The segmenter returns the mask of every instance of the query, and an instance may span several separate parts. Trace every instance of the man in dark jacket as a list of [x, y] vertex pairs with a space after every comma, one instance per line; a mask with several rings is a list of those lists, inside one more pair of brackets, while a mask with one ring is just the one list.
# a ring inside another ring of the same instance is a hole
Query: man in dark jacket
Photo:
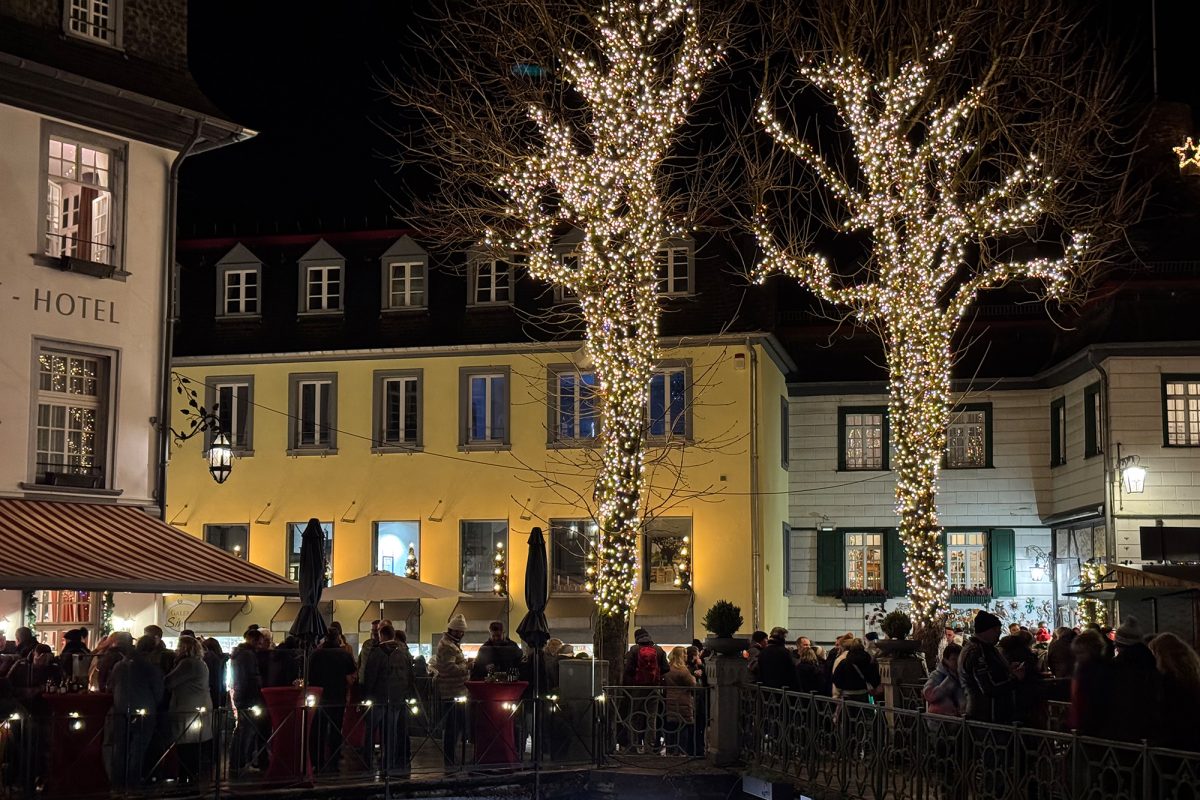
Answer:
[[747, 667], [751, 677], [751, 682], [760, 682], [758, 670], [758, 660], [767, 644], [769, 637], [765, 631], [757, 630], [751, 634], [751, 642], [747, 652]]
[[1162, 703], [1162, 676], [1158, 671], [1155, 656], [1144, 642], [1144, 633], [1136, 616], [1125, 616], [1114, 635], [1115, 655], [1111, 663], [1110, 675], [1112, 690], [1103, 702], [1108, 706], [1101, 736], [1108, 739], [1135, 742], [1155, 739], [1161, 732], [1159, 728]]
[[327, 631], [320, 646], [314, 650], [309, 660], [308, 679], [309, 686], [321, 688], [310, 751], [315, 773], [331, 767], [336, 771], [340, 761], [342, 738], [341, 731], [350, 680], [357, 674], [357, 666], [353, 658], [342, 645], [342, 635], [334, 627]]
[[504, 624], [499, 621], [494, 621], [489, 624], [489, 639], [479, 648], [471, 672], [471, 679], [477, 681], [484, 680], [490, 672], [505, 673], [519, 668], [522, 656], [520, 647], [505, 635]]
[[259, 664], [258, 651], [263, 645], [263, 636], [260, 630], [254, 628], [246, 631], [243, 642], [234, 649], [231, 657], [233, 690], [233, 698], [237, 714], [237, 725], [234, 738], [235, 745], [232, 757], [232, 769], [237, 770], [252, 762], [260, 768], [266, 760], [266, 738], [270, 731], [270, 724], [262, 694], [263, 683]]
[[396, 641], [395, 629], [389, 624], [381, 624], [377, 631], [378, 643], [369, 650], [363, 673], [363, 696], [372, 703], [370, 722], [367, 727], [365, 746], [368, 760], [373, 752], [375, 728], [381, 726], [383, 736], [382, 769], [391, 774], [406, 774], [409, 769], [410, 750], [407, 725], [408, 709], [407, 701], [413, 695], [415, 683], [411, 655], [406, 644]]
[[1024, 677], [1024, 664], [1011, 668], [995, 646], [1001, 635], [1001, 623], [998, 617], [982, 610], [975, 617], [975, 634], [968, 639], [960, 659], [960, 674], [966, 694], [965, 718], [972, 720], [1008, 725], [1013, 722], [1016, 684]]
[[787, 629], [775, 626], [771, 631], [766, 644], [759, 654], [757, 664], [759, 682], [764, 686], [777, 689], [796, 690], [800, 689], [795, 662], [787, 646]]

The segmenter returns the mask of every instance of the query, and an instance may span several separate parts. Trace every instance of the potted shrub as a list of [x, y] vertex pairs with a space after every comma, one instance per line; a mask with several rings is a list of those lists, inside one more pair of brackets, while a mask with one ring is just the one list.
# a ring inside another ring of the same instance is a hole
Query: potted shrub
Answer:
[[913, 628], [913, 623], [908, 614], [899, 610], [894, 610], [885, 615], [880, 625], [880, 629], [889, 638], [878, 641], [876, 645], [881, 656], [894, 656], [915, 653], [920, 645], [918, 641], [907, 639]]
[[719, 600], [706, 612], [703, 622], [704, 627], [713, 635], [706, 639], [705, 646], [721, 655], [738, 655], [749, 646], [748, 640], [734, 636], [743, 623], [743, 619], [740, 608], [725, 600]]

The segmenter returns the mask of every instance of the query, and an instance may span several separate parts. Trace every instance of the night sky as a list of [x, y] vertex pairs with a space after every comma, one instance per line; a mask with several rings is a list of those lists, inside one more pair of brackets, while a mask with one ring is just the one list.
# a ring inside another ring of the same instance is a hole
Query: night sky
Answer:
[[[189, 58], [194, 76], [207, 95], [233, 119], [260, 132], [253, 141], [186, 160], [182, 175], [181, 237], [239, 233], [331, 230], [398, 225], [388, 193], [401, 199], [406, 183], [419, 185], [421, 177], [415, 168], [400, 177], [387, 157], [397, 153], [398, 147], [378, 126], [404, 123], [399, 111], [384, 98], [375, 80], [410, 47], [415, 5], [411, 0], [319, 4], [279, 4], [207, 0], [190, 4]], [[1200, 77], [1194, 67], [1194, 22], [1185, 2], [1158, 3], [1159, 97], [1188, 103], [1200, 111]], [[1150, 53], [1149, 0], [1111, 4], [1116, 14], [1129, 14], [1128, 27], [1145, 50], [1143, 83], [1149, 88]]]

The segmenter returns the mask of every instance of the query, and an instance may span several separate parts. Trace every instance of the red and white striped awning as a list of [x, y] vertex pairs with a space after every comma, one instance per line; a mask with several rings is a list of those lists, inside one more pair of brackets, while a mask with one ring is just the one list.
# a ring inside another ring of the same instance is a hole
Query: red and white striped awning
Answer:
[[185, 532], [172, 527], [132, 506], [0, 498], [0, 589], [55, 589], [203, 594], [297, 595], [297, 585], [270, 571], [236, 557]]

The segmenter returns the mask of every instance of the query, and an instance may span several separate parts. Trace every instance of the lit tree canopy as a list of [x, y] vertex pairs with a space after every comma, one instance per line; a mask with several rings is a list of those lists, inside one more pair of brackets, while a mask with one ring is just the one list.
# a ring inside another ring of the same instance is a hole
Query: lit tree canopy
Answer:
[[[836, 234], [861, 237], [866, 253], [864, 262], [843, 270], [811, 248], [811, 237], [783, 237], [768, 204], [759, 204], [752, 225], [763, 253], [757, 278], [776, 272], [795, 277], [825, 302], [844, 308], [882, 337], [889, 374], [889, 410], [897, 504], [909, 594], [918, 623], [931, 628], [949, 603], [936, 495], [952, 404], [953, 338], [980, 292], [1016, 280], [1037, 279], [1050, 299], [1067, 299], [1091, 263], [1096, 215], [1107, 202], [1081, 213], [1070, 204], [1083, 198], [1058, 191], [1059, 176], [1041, 159], [1042, 148], [1066, 147], [1074, 155], [1097, 133], [1095, 104], [1117, 88], [1111, 76], [1093, 79], [1064, 65], [1057, 96], [1042, 97], [1039, 111], [1048, 117], [1035, 126], [1021, 123], [1024, 112], [1005, 93], [1032, 86], [1036, 72], [1073, 53], [1066, 48], [1057, 57], [1051, 50], [1069, 26], [1052, 12], [1035, 14], [1018, 26], [998, 11], [991, 31], [975, 35], [956, 59], [956, 34], [932, 31], [926, 43], [899, 45], [906, 32], [919, 31], [936, 5], [955, 30], [988, 22], [977, 3], [897, 3], [894, 16], [863, 11], [864, 3], [841, 4], [841, 13], [824, 6], [814, 25], [826, 46], [818, 59], [804, 58], [799, 77], [833, 107], [847, 147], [840, 152], [793, 133], [774, 111], [774, 97], [762, 97], [758, 118], [775, 144], [802, 164], [828, 199], [829, 225]], [[1098, 167], [1082, 153], [1070, 176], [1080, 185], [1103, 185], [1110, 163]], [[1056, 242], [1057, 254], [1019, 257], [1018, 240]], [[1042, 51], [1020, 39], [1037, 34]], [[1073, 127], [1071, 141], [1059, 136]]]

